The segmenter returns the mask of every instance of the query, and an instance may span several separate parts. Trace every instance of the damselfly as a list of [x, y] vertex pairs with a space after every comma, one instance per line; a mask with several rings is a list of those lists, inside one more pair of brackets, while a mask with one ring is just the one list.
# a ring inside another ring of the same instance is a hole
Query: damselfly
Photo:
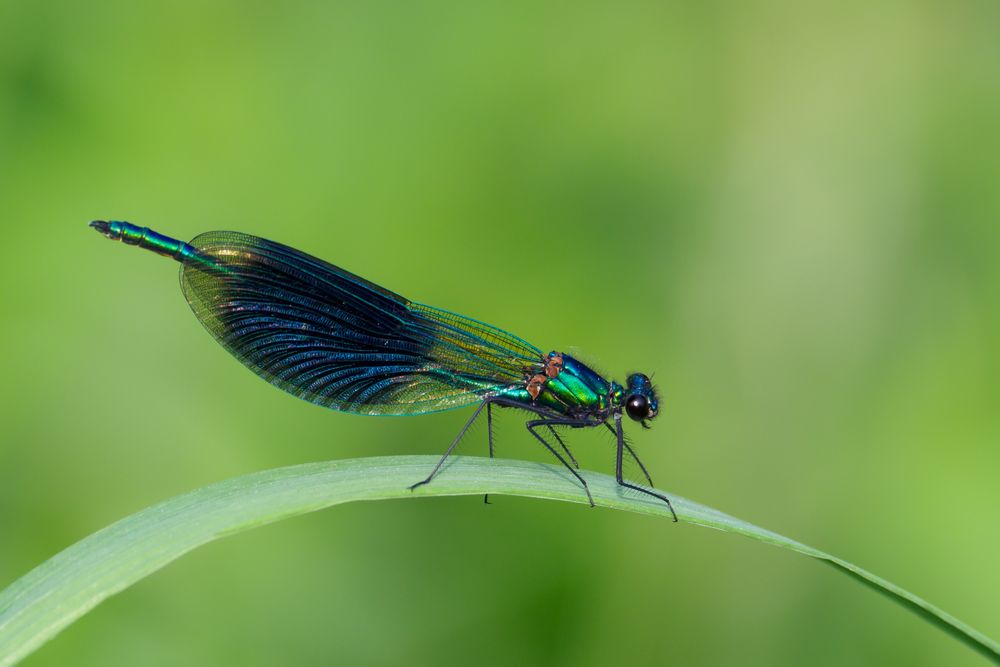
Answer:
[[493, 453], [492, 407], [516, 407], [533, 413], [525, 428], [580, 481], [592, 506], [593, 499], [576, 461], [555, 427], [606, 427], [617, 437], [616, 478], [620, 485], [671, 503], [665, 495], [625, 480], [622, 461], [626, 455], [636, 462], [651, 487], [653, 481], [625, 437], [622, 422], [623, 413], [644, 426], [658, 414], [658, 399], [648, 376], [637, 373], [628, 376], [625, 386], [606, 379], [570, 355], [555, 351], [547, 354], [513, 334], [467, 317], [411, 301], [333, 265], [279, 243], [237, 232], [217, 231], [200, 234], [188, 244], [124, 221], [94, 221], [90, 225], [108, 238], [156, 252], [180, 262], [181, 289], [196, 316], [217, 341], [249, 369], [272, 384], [300, 398], [335, 410], [368, 415], [415, 415], [478, 404], [474, 412], [428, 476], [410, 488], [429, 483], [483, 410], [487, 413], [490, 457]]

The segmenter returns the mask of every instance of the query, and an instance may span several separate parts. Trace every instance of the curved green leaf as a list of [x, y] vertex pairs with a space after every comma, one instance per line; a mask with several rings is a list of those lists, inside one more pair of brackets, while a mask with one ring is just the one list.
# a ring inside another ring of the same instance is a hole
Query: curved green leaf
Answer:
[[[106, 598], [122, 590], [189, 551], [214, 539], [281, 519], [346, 502], [408, 497], [483, 494], [514, 495], [582, 503], [587, 502], [577, 483], [560, 467], [530, 462], [455, 456], [434, 482], [410, 493], [406, 486], [426, 474], [437, 460], [427, 456], [367, 458], [300, 465], [247, 475], [195, 490], [134, 514], [74, 544], [19, 579], [0, 594], [0, 666], [12, 666]], [[680, 497], [670, 495], [680, 521], [740, 534], [823, 560], [890, 597], [995, 662], [1000, 663], [1000, 645], [940, 609], [881, 578], [836, 557]], [[669, 517], [665, 504], [620, 488], [610, 476], [585, 472], [597, 506]]]

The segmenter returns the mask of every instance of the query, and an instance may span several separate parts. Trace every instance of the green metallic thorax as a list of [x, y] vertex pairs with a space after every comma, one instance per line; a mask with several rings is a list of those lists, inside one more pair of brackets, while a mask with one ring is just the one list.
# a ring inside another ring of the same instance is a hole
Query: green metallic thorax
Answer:
[[[621, 406], [624, 396], [623, 388], [617, 383], [608, 381], [584, 364], [569, 355], [562, 354], [563, 368], [556, 377], [548, 379], [533, 404], [549, 408], [555, 412], [571, 417], [598, 416], [606, 415], [612, 408]], [[525, 391], [525, 403], [533, 403]]]

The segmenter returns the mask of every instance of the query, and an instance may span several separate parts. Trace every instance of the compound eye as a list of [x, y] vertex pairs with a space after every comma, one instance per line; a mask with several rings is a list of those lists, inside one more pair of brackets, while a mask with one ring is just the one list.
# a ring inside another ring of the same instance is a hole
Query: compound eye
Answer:
[[630, 418], [636, 421], [640, 421], [649, 417], [650, 411], [650, 405], [648, 399], [644, 396], [640, 394], [635, 394], [628, 398], [625, 406], [626, 412]]

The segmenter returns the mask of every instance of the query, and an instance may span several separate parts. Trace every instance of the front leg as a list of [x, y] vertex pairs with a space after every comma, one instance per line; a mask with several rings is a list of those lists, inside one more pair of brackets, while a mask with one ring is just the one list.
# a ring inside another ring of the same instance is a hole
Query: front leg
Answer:
[[[654, 487], [655, 485], [647, 469], [624, 437], [623, 433], [623, 443], [625, 452], [632, 458], [638, 466], [646, 479], [649, 486]], [[616, 430], [608, 422], [604, 422], [604, 424], [612, 434], [617, 437]]]
[[623, 475], [623, 456], [625, 447], [626, 447], [622, 425], [620, 412], [616, 412], [614, 416], [615, 420], [615, 429], [617, 437], [616, 468], [616, 481], [621, 486], [641, 492], [659, 499], [665, 502], [673, 517], [674, 522], [678, 521], [677, 515], [668, 497], [653, 490], [647, 489], [630, 483], [624, 480]]

